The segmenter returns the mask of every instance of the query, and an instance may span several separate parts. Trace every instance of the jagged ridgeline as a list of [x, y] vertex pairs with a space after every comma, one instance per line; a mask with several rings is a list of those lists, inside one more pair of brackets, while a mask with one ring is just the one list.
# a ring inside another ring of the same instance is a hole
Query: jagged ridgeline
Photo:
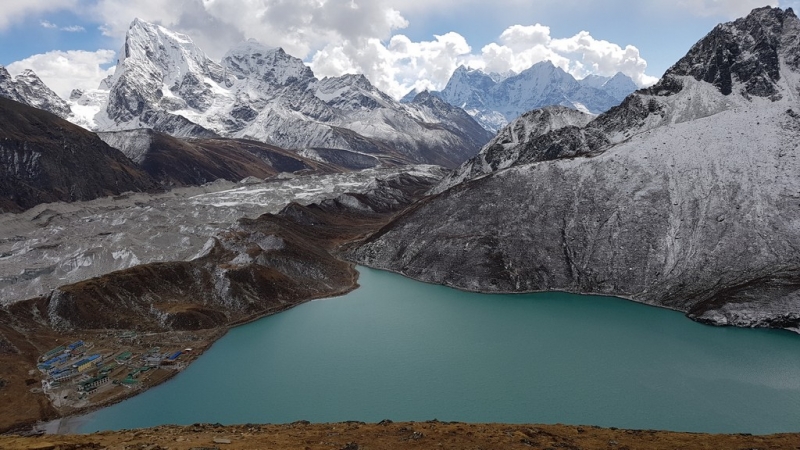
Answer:
[[[220, 62], [212, 60], [186, 36], [137, 19], [130, 25], [114, 74], [102, 83], [99, 90], [73, 92], [71, 102], [79, 107], [70, 119], [94, 131], [118, 131], [144, 127], [176, 137], [209, 138], [220, 137], [250, 139], [289, 149], [328, 149], [343, 150], [378, 158], [387, 164], [430, 163], [454, 167], [475, 154], [492, 136], [461, 109], [444, 102], [421, 98], [408, 104], [401, 104], [375, 88], [362, 74], [320, 79], [299, 59], [289, 55], [279, 48], [268, 48], [253, 40], [241, 43], [229, 51]], [[315, 152], [322, 159], [328, 152]], [[348, 156], [337, 152], [336, 157]]]
[[800, 21], [791, 9], [759, 8], [744, 18], [719, 25], [675, 64], [654, 87], [633, 93], [618, 106], [588, 122], [566, 109], [554, 109], [528, 114], [513, 123], [439, 186], [438, 192], [383, 229], [351, 254], [355, 262], [396, 271], [417, 279], [473, 290], [497, 292], [521, 292], [553, 289], [615, 295], [683, 311], [696, 320], [718, 324], [798, 328], [800, 321], [800, 146]]
[[[431, 92], [449, 103], [463, 108], [485, 128], [495, 133], [524, 113], [533, 109], [556, 105], [567, 107], [589, 114], [600, 114], [617, 105], [628, 95], [636, 90], [637, 86], [631, 78], [621, 73], [608, 77], [594, 75], [578, 80], [549, 61], [544, 61], [534, 65], [518, 74], [512, 73], [502, 74], [492, 73], [488, 74], [478, 69], [471, 69], [461, 66], [455, 71], [442, 92]], [[412, 101], [416, 95], [416, 91], [411, 91], [402, 101]]]

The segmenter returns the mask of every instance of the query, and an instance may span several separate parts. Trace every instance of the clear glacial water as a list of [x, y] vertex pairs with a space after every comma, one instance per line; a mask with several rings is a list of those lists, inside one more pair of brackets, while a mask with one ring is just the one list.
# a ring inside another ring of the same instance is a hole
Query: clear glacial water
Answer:
[[614, 298], [554, 293], [515, 295], [472, 294], [417, 282], [389, 273], [361, 268], [360, 288], [343, 297], [312, 302], [230, 331], [197, 361], [172, 380], [131, 399], [81, 418], [78, 432], [153, 426], [168, 423], [282, 423], [305, 419], [313, 422], [441, 419], [445, 421], [583, 424], [618, 427], [688, 431], [765, 433], [800, 431], [800, 336], [790, 332], [710, 327], [692, 322], [679, 313]]

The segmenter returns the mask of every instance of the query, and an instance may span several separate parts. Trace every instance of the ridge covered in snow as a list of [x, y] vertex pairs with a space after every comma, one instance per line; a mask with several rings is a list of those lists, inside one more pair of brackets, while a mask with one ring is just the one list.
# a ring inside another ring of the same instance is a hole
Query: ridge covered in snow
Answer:
[[[562, 120], [563, 126], [553, 127], [540, 119], [554, 115], [534, 112], [524, 115], [502, 131], [472, 159], [466, 162], [436, 188], [440, 192], [462, 181], [516, 165], [588, 154], [598, 154], [639, 134], [658, 128], [696, 120], [732, 110], [752, 109], [754, 98], [766, 98], [774, 102], [784, 100], [797, 101], [796, 87], [800, 84], [800, 37], [791, 34], [797, 24], [792, 9], [785, 12], [789, 19], [779, 21], [773, 14], [756, 9], [749, 17], [729, 23], [721, 24], [691, 48], [689, 52], [667, 71], [660, 81], [650, 88], [640, 90], [627, 97], [620, 105], [583, 124]], [[513, 141], [507, 137], [520, 127], [537, 130], [526, 138]], [[743, 117], [743, 128], [748, 120]]]
[[488, 130], [495, 133], [511, 121], [528, 111], [546, 106], [561, 105], [590, 114], [599, 114], [618, 104], [628, 95], [637, 89], [632, 79], [619, 72], [611, 78], [593, 75], [578, 81], [572, 76], [548, 61], [543, 61], [518, 74], [488, 74], [478, 69], [469, 69], [463, 66], [458, 67], [443, 90], [434, 94], [439, 96], [450, 104], [463, 108]]
[[491, 136], [462, 111], [456, 128], [447, 122], [459, 113], [444, 103], [422, 107], [415, 103], [401, 104], [375, 88], [363, 75], [347, 75], [319, 80], [302, 61], [277, 48], [268, 48], [253, 40], [246, 41], [231, 49], [219, 63], [212, 60], [186, 36], [137, 19], [130, 25], [114, 75], [98, 91], [75, 92], [71, 99], [74, 111], [72, 121], [97, 131], [114, 131], [142, 128], [150, 128], [178, 137], [226, 137], [252, 139], [286, 148], [331, 148], [385, 156], [399, 161], [431, 163], [454, 167], [473, 155]]
[[72, 112], [68, 103], [59, 97], [55, 92], [48, 88], [32, 70], [26, 70], [17, 76], [12, 78], [8, 71], [2, 66], [0, 66], [0, 96], [16, 101], [35, 108], [42, 109], [57, 115], [62, 118], [68, 118]]

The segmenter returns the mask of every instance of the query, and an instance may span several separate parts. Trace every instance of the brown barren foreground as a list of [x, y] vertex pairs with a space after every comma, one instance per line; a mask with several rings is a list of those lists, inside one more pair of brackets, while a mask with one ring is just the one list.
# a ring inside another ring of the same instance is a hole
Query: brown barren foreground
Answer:
[[88, 435], [63, 435], [32, 437], [0, 436], [0, 448], [7, 450], [60, 449], [146, 449], [150, 450], [169, 449], [179, 450], [200, 449], [345, 449], [350, 450], [418, 448], [423, 449], [728, 449], [800, 449], [800, 434], [780, 434], [765, 436], [739, 435], [720, 435], [610, 429], [587, 426], [442, 423], [437, 421], [393, 423], [385, 421], [378, 424], [355, 423], [311, 424], [304, 422], [282, 425], [259, 425], [221, 426], [217, 425], [165, 426], [148, 429], [99, 433]]

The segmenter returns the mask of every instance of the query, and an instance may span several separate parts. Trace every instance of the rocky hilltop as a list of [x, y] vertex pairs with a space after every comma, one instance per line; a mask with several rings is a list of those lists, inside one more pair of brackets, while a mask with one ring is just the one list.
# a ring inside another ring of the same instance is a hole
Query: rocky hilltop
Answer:
[[464, 163], [457, 169], [445, 177], [433, 191], [440, 192], [467, 179], [471, 179], [492, 172], [525, 162], [531, 162], [557, 158], [563, 156], [562, 152], [547, 154], [552, 148], [543, 148], [537, 145], [539, 138], [552, 132], [568, 127], [579, 129], [593, 120], [594, 116], [563, 106], [548, 106], [543, 108], [530, 111], [515, 119], [498, 133], [494, 138], [481, 149], [477, 155]]
[[5, 98], [0, 98], [0, 182], [0, 212], [19, 211], [44, 202], [87, 200], [128, 191], [140, 191], [155, 190], [157, 185], [152, 178], [136, 166], [120, 152], [110, 147], [94, 134], [45, 111], [27, 106]]
[[97, 131], [114, 131], [149, 128], [177, 137], [221, 137], [250, 139], [289, 149], [327, 148], [349, 151], [404, 163], [429, 163], [455, 167], [474, 154], [492, 137], [464, 111], [444, 102], [416, 101], [401, 105], [376, 88], [362, 75], [318, 79], [302, 61], [277, 48], [268, 48], [253, 40], [246, 41], [231, 49], [220, 62], [213, 61], [186, 36], [137, 19], [130, 25], [114, 74], [97, 90], [73, 93], [71, 100], [75, 113], [70, 117], [74, 122]]
[[346, 171], [353, 168], [343, 164], [331, 164], [302, 156], [297, 153], [259, 142], [240, 139], [206, 138], [181, 139], [150, 129], [139, 129], [126, 131], [97, 133], [99, 137], [109, 145], [120, 150], [138, 166], [162, 185], [169, 186], [196, 186], [222, 179], [232, 181], [239, 181], [249, 177], [264, 179], [282, 173], [311, 173], [320, 174]]
[[[800, 168], [800, 21], [792, 10], [766, 7], [754, 10], [748, 17], [720, 25], [694, 46], [653, 88], [636, 92], [619, 105], [583, 126], [567, 126], [545, 133], [529, 133], [524, 143], [495, 143], [518, 146], [513, 152], [485, 151], [471, 164], [479, 173], [463, 170], [455, 185], [421, 202], [350, 254], [355, 261], [371, 266], [396, 271], [417, 279], [472, 290], [498, 292], [556, 290], [615, 295], [686, 312], [692, 319], [720, 325], [800, 328], [800, 181], [796, 176]], [[533, 128], [539, 115], [533, 114], [526, 120]]]

